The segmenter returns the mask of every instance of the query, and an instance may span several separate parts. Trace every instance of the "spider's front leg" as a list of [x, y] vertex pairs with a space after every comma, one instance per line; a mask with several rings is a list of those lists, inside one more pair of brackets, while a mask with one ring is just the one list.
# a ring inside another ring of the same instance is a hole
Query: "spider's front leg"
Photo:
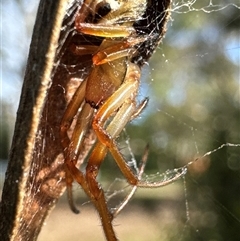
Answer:
[[[80, 213], [73, 203], [72, 190], [72, 184], [74, 179], [78, 181], [85, 191], [89, 196], [91, 195], [89, 191], [83, 174], [76, 166], [79, 154], [83, 147], [83, 141], [85, 134], [88, 129], [93, 113], [93, 109], [89, 105], [85, 103], [84, 99], [86, 86], [86, 81], [83, 81], [77, 89], [69, 104], [68, 105], [64, 115], [61, 122], [60, 129], [61, 142], [63, 149], [64, 154], [65, 170], [65, 178], [66, 182], [67, 190], [68, 201], [71, 209], [74, 213]], [[82, 107], [81, 111], [78, 116], [72, 135], [70, 140], [68, 136], [68, 131], [80, 107]]]
[[[89, 185], [90, 190], [96, 199], [104, 199], [104, 203], [106, 198], [103, 198], [103, 191], [99, 186], [96, 180], [100, 166], [108, 150], [112, 153], [116, 151], [121, 155], [118, 149], [117, 145], [114, 140], [120, 133], [128, 122], [129, 122], [134, 114], [139, 112], [139, 109], [143, 109], [147, 102], [146, 100], [141, 103], [139, 107], [137, 107], [135, 99], [136, 97], [139, 85], [140, 71], [139, 67], [132, 63], [129, 63], [124, 83], [120, 86], [118, 90], [113, 93], [100, 108], [94, 117], [92, 126], [97, 136], [98, 141], [89, 159], [88, 164], [86, 168], [86, 179]], [[137, 179], [134, 174], [125, 162], [124, 164], [115, 159], [116, 155], [113, 156], [124, 175], [128, 180], [131, 184], [136, 185]], [[105, 130], [104, 126], [106, 122], [116, 111], [116, 114]]]
[[[140, 70], [135, 64], [129, 63], [124, 82], [104, 103], [100, 108], [94, 117], [92, 126], [98, 138], [98, 141], [90, 156], [86, 170], [86, 179], [90, 191], [94, 199], [93, 201], [100, 215], [104, 231], [108, 240], [115, 240], [112, 231], [112, 223], [113, 216], [107, 208], [105, 195], [103, 190], [96, 180], [100, 166], [106, 156], [108, 149], [113, 148], [117, 149], [117, 146], [114, 140], [120, 133], [135, 113], [139, 113], [139, 109], [143, 109], [147, 102], [148, 101], [143, 101], [137, 109], [135, 100], [137, 92], [139, 86]], [[125, 167], [121, 167], [121, 170], [126, 168], [128, 170], [125, 171], [127, 178], [137, 179], [136, 178], [126, 163]], [[106, 122], [116, 111], [116, 114], [106, 129], [104, 128]]]

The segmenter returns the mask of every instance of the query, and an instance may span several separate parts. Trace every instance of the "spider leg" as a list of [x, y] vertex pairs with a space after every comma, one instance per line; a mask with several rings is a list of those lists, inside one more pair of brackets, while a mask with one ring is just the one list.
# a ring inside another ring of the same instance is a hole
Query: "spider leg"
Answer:
[[[120, 205], [115, 208], [114, 209], [113, 213], [112, 213], [115, 218], [123, 209], [129, 202], [131, 198], [132, 198], [138, 187], [137, 186], [133, 186], [132, 189], [120, 204]], [[145, 149], [144, 153], [142, 157], [141, 163], [138, 174], [138, 179], [141, 180], [142, 176], [143, 175], [147, 160], [149, 151], [149, 146], [147, 145]]]
[[[92, 193], [95, 193], [96, 200], [98, 198], [100, 190], [96, 181], [96, 177], [101, 164], [107, 152], [107, 149], [111, 147], [111, 144], [117, 136], [122, 130], [135, 112], [136, 106], [135, 100], [130, 99], [131, 95], [135, 98], [138, 87], [140, 74], [140, 70], [137, 66], [133, 64], [129, 64], [128, 70], [126, 74], [126, 79], [124, 83], [112, 94], [100, 108], [94, 117], [92, 126], [95, 131], [99, 141], [92, 152], [88, 164], [86, 168], [86, 178], [89, 183]], [[110, 122], [105, 131], [104, 124], [108, 119], [118, 108], [118, 110], [112, 121]], [[130, 169], [126, 165], [125, 166], [121, 166], [121, 170], [125, 168]], [[130, 172], [128, 179], [132, 177], [133, 173]]]
[[139, 37], [137, 38], [129, 38], [126, 40], [118, 42], [119, 41], [115, 41], [115, 44], [112, 44], [113, 40], [111, 41], [111, 45], [106, 47], [104, 43], [104, 42], [108, 41], [106, 40], [107, 39], [103, 40], [103, 43], [100, 49], [94, 55], [92, 60], [95, 65], [99, 65], [119, 59], [123, 57], [129, 56], [130, 54], [134, 54], [134, 53], [136, 50], [132, 47], [144, 41], [146, 39], [143, 37]]
[[[83, 102], [81, 98], [76, 94], [73, 98], [68, 107], [62, 121], [61, 132], [64, 141], [61, 143], [64, 147], [64, 154], [66, 170], [66, 177], [67, 189], [69, 204], [73, 212], [78, 213], [78, 211], [74, 205], [72, 195], [72, 184], [73, 180], [77, 181], [81, 186], [85, 192], [90, 198], [93, 202], [100, 215], [104, 228], [105, 233], [108, 240], [114, 241], [118, 239], [116, 239], [112, 225], [112, 221], [113, 217], [109, 211], [106, 203], [104, 198], [104, 194], [102, 191], [103, 202], [98, 202], [91, 190], [87, 181], [84, 175], [76, 166], [77, 161], [79, 154], [82, 150], [83, 140], [85, 136], [86, 131], [94, 113], [94, 109], [88, 104]], [[82, 103], [83, 104], [81, 112], [79, 114], [74, 130], [72, 134], [71, 140], [68, 139], [67, 132], [76, 113], [80, 104], [80, 107]], [[108, 150], [102, 144], [102, 154]], [[76, 93], [81, 93], [80, 86]]]
[[79, 107], [83, 103], [86, 86], [86, 81], [84, 81], [84, 82], [80, 84], [67, 107], [66, 111], [65, 112], [60, 125], [60, 129], [61, 143], [65, 151], [65, 149], [69, 147], [70, 142], [67, 132], [69, 129], [73, 120], [75, 115], [77, 114]]
[[85, 34], [92, 35], [100, 37], [110, 38], [119, 37], [127, 37], [131, 35], [131, 34], [135, 32], [135, 29], [132, 27], [123, 26], [119, 26], [113, 25], [115, 26], [111, 26], [104, 24], [97, 24], [85, 23], [76, 21], [75, 24], [76, 29], [80, 32]]
[[[108, 146], [100, 140], [98, 141], [91, 154], [88, 164], [86, 168], [86, 180], [80, 170], [75, 167], [74, 163], [70, 158], [65, 160], [66, 164], [70, 171], [73, 178], [82, 186], [84, 190], [91, 199], [99, 213], [105, 234], [108, 240], [112, 241], [117, 240], [114, 233], [112, 225], [113, 216], [108, 209], [103, 189], [101, 187], [98, 183], [96, 179], [100, 166], [106, 155], [108, 150]], [[138, 84], [135, 83], [135, 77], [133, 81], [127, 81], [110, 97], [110, 101], [106, 100], [106, 106], [105, 104], [98, 110], [100, 111], [104, 105], [104, 109], [109, 107], [111, 115], [118, 107], [122, 107], [118, 111], [114, 117], [112, 122], [108, 125], [107, 130], [111, 135], [112, 138], [116, 138], [124, 127], [128, 121], [135, 112], [136, 106], [135, 102], [129, 101], [124, 101], [129, 94], [138, 89]], [[105, 124], [105, 121], [110, 117], [107, 115], [104, 117], [103, 115], [103, 124]], [[136, 67], [136, 71], [140, 76], [140, 72]], [[126, 78], [128, 79], [128, 74]]]
[[[111, 153], [121, 171], [131, 185], [135, 185], [140, 187], [144, 187], [155, 188], [167, 185], [176, 180], [185, 174], [185, 170], [182, 170], [169, 180], [158, 182], [149, 183], [140, 181], [130, 168], [122, 155], [118, 149], [117, 145], [114, 139], [122, 130], [128, 121], [130, 121], [132, 116], [140, 114], [136, 105], [135, 100], [138, 88], [140, 75], [140, 71], [135, 64], [129, 64], [125, 82], [121, 85], [117, 91], [110, 97], [105, 102], [98, 111], [94, 117], [92, 126], [99, 140], [99, 144], [95, 148], [90, 157], [86, 171], [86, 179], [89, 184], [89, 187], [97, 200], [99, 197], [99, 188], [96, 179], [101, 163], [105, 156], [107, 151], [103, 147], [99, 147], [104, 144]], [[118, 112], [112, 121], [105, 130], [104, 125], [107, 120], [118, 108]], [[98, 151], [98, 147], [100, 151], [100, 149], [104, 149], [106, 151], [102, 152]], [[143, 109], [140, 104], [139, 109]], [[143, 106], [146, 104], [142, 104]]]
[[94, 45], [79, 45], [71, 44], [70, 48], [71, 52], [75, 54], [76, 55], [86, 55], [93, 54], [97, 51], [99, 47]]
[[[98, 188], [94, 180], [96, 179], [97, 173], [102, 161], [105, 156], [107, 151], [105, 149], [109, 149], [109, 151], [114, 153], [111, 149], [118, 150], [116, 143], [114, 142], [114, 138], [120, 133], [132, 116], [136, 111], [136, 107], [135, 98], [137, 93], [139, 82], [140, 75], [140, 71], [138, 67], [134, 64], [130, 63], [127, 70], [125, 82], [112, 94], [100, 108], [94, 117], [92, 126], [95, 131], [99, 141], [93, 151], [88, 163], [86, 170], [86, 178], [89, 183], [89, 186], [91, 186], [92, 192], [95, 193], [95, 188], [98, 189]], [[136, 184], [136, 177], [126, 163], [116, 160], [117, 163], [123, 173], [131, 184]], [[111, 122], [105, 130], [104, 125], [108, 118], [118, 109], [116, 114]], [[103, 148], [105, 151], [103, 152], [97, 151]], [[105, 145], [105, 148], [101, 147]], [[98, 196], [96, 193], [96, 199]], [[115, 156], [119, 159], [116, 154]]]
[[[96, 179], [100, 166], [102, 163], [106, 155], [108, 150], [108, 146], [104, 143], [100, 141], [98, 141], [91, 154], [86, 169], [86, 179], [89, 185], [89, 188], [91, 192], [94, 196], [96, 200], [103, 199], [105, 204], [105, 198], [103, 194], [103, 191], [99, 185]], [[117, 119], [124, 114], [130, 118], [134, 110], [132, 105], [123, 105], [107, 128], [108, 133], [113, 133], [110, 138], [116, 138], [120, 131], [116, 127], [114, 120]], [[122, 123], [120, 123], [124, 126], [126, 125]]]
[[[79, 213], [78, 209], [74, 205], [72, 193], [72, 183], [76, 177], [71, 174], [76, 172], [75, 167], [77, 160], [81, 147], [85, 133], [88, 127], [89, 119], [91, 119], [93, 114], [93, 110], [88, 104], [84, 104], [84, 96], [86, 85], [86, 81], [79, 86], [71, 100], [68, 106], [62, 119], [60, 128], [61, 142], [64, 151], [65, 167], [65, 176], [69, 206], [74, 213]], [[67, 133], [72, 123], [74, 117], [77, 113], [80, 105], [83, 105], [78, 117], [72, 136], [70, 141]], [[85, 185], [85, 179], [81, 173], [78, 176], [78, 182], [81, 182], [81, 185], [87, 189], [87, 185]]]

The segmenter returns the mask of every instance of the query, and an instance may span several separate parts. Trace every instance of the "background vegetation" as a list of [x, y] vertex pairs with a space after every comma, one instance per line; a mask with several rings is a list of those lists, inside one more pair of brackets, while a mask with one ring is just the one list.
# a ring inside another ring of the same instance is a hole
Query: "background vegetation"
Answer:
[[[151, 102], [141, 116], [127, 127], [127, 134], [120, 138], [119, 143], [124, 154], [128, 157], [128, 139], [136, 160], [140, 160], [145, 146], [149, 142], [150, 150], [146, 173], [159, 180], [162, 173], [188, 164], [198, 158], [189, 168], [185, 178], [170, 186], [155, 190], [139, 190], [136, 196], [116, 220], [116, 229], [121, 240], [192, 240], [207, 240], [212, 241], [239, 240], [240, 216], [240, 94], [240, 16], [239, 1], [232, 0], [238, 7], [230, 5], [225, 1], [218, 1], [218, 6], [214, 8], [208, 7], [210, 1], [196, 1], [191, 7], [200, 11], [191, 11], [187, 8], [177, 8], [185, 1], [174, 1], [172, 19], [169, 23], [167, 35], [148, 65], [144, 67], [140, 99], [149, 96]], [[2, 57], [1, 83], [2, 87], [1, 100], [0, 159], [6, 160], [10, 142], [24, 68], [27, 56], [26, 51], [31, 33], [33, 13], [36, 8], [35, 1], [3, 1], [2, 36], [1, 59]], [[71, 213], [65, 203], [65, 197], [60, 201], [43, 232], [39, 240], [91, 240], [103, 240], [100, 224], [90, 204], [86, 203], [79, 187], [75, 187], [75, 195], [79, 198], [76, 202], [83, 205], [81, 214], [77, 216]], [[117, 177], [122, 178], [113, 160], [106, 160], [100, 179], [106, 189]], [[117, 198], [123, 196], [119, 195], [111, 201], [114, 207]], [[118, 186], [115, 182], [111, 190], [117, 190]], [[2, 171], [1, 180], [5, 179]], [[120, 181], [121, 189], [124, 182]]]

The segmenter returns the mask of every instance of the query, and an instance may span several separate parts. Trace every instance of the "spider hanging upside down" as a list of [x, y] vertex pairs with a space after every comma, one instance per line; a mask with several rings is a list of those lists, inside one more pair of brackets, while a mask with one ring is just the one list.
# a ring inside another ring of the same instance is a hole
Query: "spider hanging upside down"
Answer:
[[[139, 115], [147, 103], [147, 98], [137, 105], [136, 98], [138, 92], [141, 72], [140, 67], [149, 59], [165, 32], [165, 27], [169, 14], [170, 0], [85, 0], [76, 14], [75, 27], [77, 33], [87, 38], [89, 36], [98, 38], [96, 43], [88, 41], [81, 45], [71, 45], [71, 51], [76, 55], [92, 54], [92, 66], [87, 77], [79, 86], [67, 107], [61, 122], [61, 142], [63, 147], [66, 170], [66, 179], [69, 201], [72, 211], [77, 212], [72, 200], [72, 181], [77, 181], [91, 199], [99, 213], [106, 237], [110, 241], [117, 240], [112, 225], [113, 215], [108, 209], [104, 192], [96, 179], [101, 165], [108, 151], [110, 152], [124, 176], [131, 185], [141, 187], [158, 187], [166, 185], [177, 178], [163, 182], [147, 183], [140, 181], [127, 164], [119, 150], [115, 140], [128, 122]], [[85, 174], [75, 166], [83, 146], [84, 138], [89, 128], [93, 129], [97, 137], [97, 142], [90, 155], [86, 168]], [[67, 133], [76, 115], [77, 121], [71, 136]]]

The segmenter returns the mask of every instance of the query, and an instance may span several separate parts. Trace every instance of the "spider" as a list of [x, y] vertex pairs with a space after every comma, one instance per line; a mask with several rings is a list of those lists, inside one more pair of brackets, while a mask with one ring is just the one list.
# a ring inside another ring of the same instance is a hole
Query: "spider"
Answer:
[[[127, 0], [85, 0], [76, 15], [75, 24], [75, 29], [77, 33], [85, 37], [96, 37], [99, 41], [76, 45], [71, 45], [71, 51], [78, 56], [92, 54], [92, 66], [86, 79], [80, 84], [67, 107], [60, 126], [61, 143], [63, 147], [66, 171], [66, 183], [70, 206], [74, 212], [78, 212], [72, 201], [72, 184], [74, 180], [78, 182], [94, 204], [100, 216], [106, 238], [109, 241], [117, 240], [112, 225], [113, 215], [108, 208], [104, 191], [96, 179], [101, 165], [108, 151], [110, 152], [124, 176], [130, 184], [136, 187], [158, 187], [166, 185], [179, 177], [177, 176], [169, 181], [152, 183], [142, 182], [139, 175], [134, 174], [117, 147], [116, 139], [128, 122], [138, 116], [147, 105], [148, 99], [144, 99], [139, 105], [136, 100], [140, 82], [141, 66], [151, 55], [164, 34], [168, 11], [170, 0], [137, 0], [133, 1]], [[85, 173], [75, 167], [83, 146], [84, 137], [91, 127], [98, 138], [88, 160]], [[75, 126], [71, 136], [69, 138], [68, 131], [75, 117], [77, 118]], [[155, 16], [150, 15], [155, 12]]]

